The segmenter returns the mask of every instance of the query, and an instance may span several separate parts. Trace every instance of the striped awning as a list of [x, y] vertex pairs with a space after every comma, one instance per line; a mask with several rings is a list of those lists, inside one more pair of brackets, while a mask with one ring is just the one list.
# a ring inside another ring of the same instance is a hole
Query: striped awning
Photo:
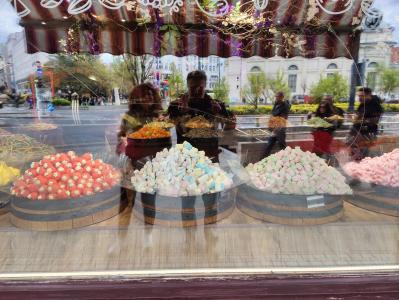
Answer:
[[[141, 16], [123, 6], [117, 10], [107, 9], [96, 0], [89, 0], [93, 2], [91, 9], [86, 14], [74, 15], [68, 14], [69, 1], [63, 1], [58, 7], [50, 9], [42, 7], [39, 0], [21, 0], [31, 12], [20, 21], [25, 30], [28, 53], [42, 52], [53, 53], [63, 52], [65, 46], [60, 41], [65, 40], [67, 45], [80, 52], [89, 52], [110, 53], [115, 55], [130, 53], [136, 55], [149, 54], [160, 56], [169, 54], [177, 56], [196, 55], [203, 57], [214, 55], [221, 57], [229, 57], [234, 56], [249, 57], [253, 56], [268, 57], [278, 56], [287, 57], [302, 56], [310, 58], [317, 57], [335, 58], [339, 57], [356, 58], [358, 52], [360, 32], [355, 30], [362, 15], [359, 0], [355, 0], [351, 9], [344, 13], [333, 15], [320, 8], [313, 14], [313, 19], [309, 21], [309, 14], [317, 0], [270, 0], [265, 10], [259, 12], [268, 22], [262, 26], [277, 26], [279, 34], [266, 34], [239, 38], [234, 34], [230, 34], [218, 29], [223, 26], [220, 19], [210, 17], [203, 13], [194, 2], [184, 0], [179, 12], [169, 13], [168, 9], [161, 11], [152, 8], [148, 9], [148, 18], [144, 25], [141, 20]], [[323, 0], [323, 7], [332, 11], [343, 11], [350, 0]], [[68, 30], [79, 24], [80, 31], [75, 32], [73, 45], [69, 45]], [[301, 42], [301, 47], [290, 44], [286, 35], [281, 32], [293, 33], [297, 42]], [[247, 8], [254, 4], [251, 0], [241, 0], [241, 6]], [[17, 10], [23, 8], [17, 2]], [[93, 44], [97, 47], [94, 51]], [[258, 31], [262, 32], [261, 26]]]

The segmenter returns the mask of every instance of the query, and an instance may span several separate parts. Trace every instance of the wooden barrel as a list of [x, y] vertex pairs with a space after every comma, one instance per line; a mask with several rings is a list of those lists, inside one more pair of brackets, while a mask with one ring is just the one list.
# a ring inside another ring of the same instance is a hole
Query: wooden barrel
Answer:
[[9, 205], [11, 197], [12, 196], [8, 193], [0, 191], [0, 215], [1, 215], [5, 214], [9, 212]]
[[237, 197], [237, 207], [246, 214], [254, 218], [273, 223], [289, 225], [309, 225], [324, 224], [338, 220], [343, 214], [343, 201], [341, 196], [325, 195], [316, 195], [312, 196], [296, 195], [274, 194], [259, 190], [248, 185], [243, 185], [239, 187]]
[[80, 228], [101, 222], [115, 216], [125, 209], [126, 205], [126, 199], [121, 197], [120, 187], [115, 187], [111, 189], [95, 195], [74, 199], [52, 200], [30, 200], [25, 198], [13, 197], [11, 201], [11, 222], [17, 227], [30, 230], [45, 231], [67, 230], [75, 228]]
[[149, 224], [176, 227], [185, 227], [215, 223], [229, 216], [233, 212], [235, 201], [236, 189], [232, 189], [222, 192], [195, 196], [173, 197], [142, 193], [136, 193], [135, 203], [133, 209], [134, 215], [140, 220]]
[[191, 138], [185, 137], [184, 139], [188, 142], [194, 147], [200, 150], [200, 151], [204, 151], [206, 156], [212, 160], [212, 162], [218, 162], [219, 160], [219, 144], [218, 139], [217, 137], [211, 138]]
[[366, 183], [356, 180], [350, 180], [350, 186], [352, 187], [354, 194], [351, 196], [345, 197], [345, 201], [364, 209], [375, 212], [392, 216], [399, 217], [399, 188], [387, 187], [379, 185]]
[[127, 156], [133, 160], [137, 160], [149, 156], [155, 156], [158, 152], [163, 150], [165, 148], [169, 149], [173, 145], [170, 137], [166, 138], [148, 139], [135, 139], [127, 138], [127, 144], [125, 152]]

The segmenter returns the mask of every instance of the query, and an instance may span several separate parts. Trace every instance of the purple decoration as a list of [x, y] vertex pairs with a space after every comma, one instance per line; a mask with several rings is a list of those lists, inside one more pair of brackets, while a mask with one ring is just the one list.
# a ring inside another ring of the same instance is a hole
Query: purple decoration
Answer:
[[232, 56], [237, 56], [241, 57], [242, 55], [242, 51], [241, 46], [242, 48], [242, 42], [240, 41], [238, 41], [234, 39], [231, 40], [232, 52], [233, 50]]
[[162, 33], [161, 35], [160, 29], [163, 25], [164, 24], [163, 17], [162, 19], [159, 15], [159, 11], [158, 10], [154, 10], [156, 21], [154, 31], [154, 42], [153, 55], [156, 56], [160, 55], [161, 51]]

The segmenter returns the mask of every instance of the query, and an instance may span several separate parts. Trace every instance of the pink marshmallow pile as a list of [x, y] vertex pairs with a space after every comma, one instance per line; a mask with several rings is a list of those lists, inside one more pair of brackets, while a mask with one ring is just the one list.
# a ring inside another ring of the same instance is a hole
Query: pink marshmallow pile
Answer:
[[255, 164], [249, 164], [246, 168], [249, 174], [252, 184], [258, 189], [277, 194], [309, 195], [322, 194], [339, 195], [352, 194], [352, 190], [345, 182], [345, 177], [335, 169], [327, 164], [325, 161], [313, 153], [303, 151], [297, 147], [294, 149], [287, 147], [286, 149], [269, 156]]
[[354, 178], [364, 182], [371, 183], [389, 187], [399, 187], [399, 149], [396, 149], [391, 152], [383, 155], [379, 157], [372, 158], [368, 157], [359, 162], [350, 162], [343, 166], [343, 170], [350, 176]]

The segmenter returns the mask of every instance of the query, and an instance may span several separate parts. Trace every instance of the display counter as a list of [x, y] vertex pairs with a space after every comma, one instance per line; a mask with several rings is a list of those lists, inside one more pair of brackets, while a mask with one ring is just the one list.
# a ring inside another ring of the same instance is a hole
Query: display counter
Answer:
[[[395, 202], [395, 194], [379, 195], [380, 190], [372, 187], [372, 192], [357, 189], [352, 195], [309, 200], [309, 196], [295, 197], [259, 192], [248, 186], [250, 179], [245, 177], [239, 146], [236, 154], [220, 147], [219, 164], [221, 170], [240, 178], [234, 179], [233, 189], [214, 194], [206, 194], [201, 197], [175, 197], [140, 193], [121, 184], [105, 192], [103, 197], [88, 194], [79, 200], [28, 200], [2, 192], [2, 200], [11, 198], [9, 212], [0, 216], [0, 272], [2, 278], [34, 277], [39, 274], [78, 276], [86, 274], [155, 275], [163, 276], [170, 273], [199, 274], [205, 269], [211, 272], [228, 272], [283, 273], [289, 270], [306, 273], [316, 270], [345, 272], [375, 270], [398, 266], [397, 244], [399, 219], [394, 214], [357, 204], [361, 197], [380, 199], [384, 202]], [[67, 146], [73, 152], [71, 161], [85, 152], [93, 145], [93, 161], [102, 158], [103, 163], [111, 162], [117, 170], [126, 162], [121, 159], [111, 161], [116, 145], [117, 114], [109, 118], [109, 126], [78, 125], [60, 120], [56, 114], [46, 119], [62, 128], [63, 145], [46, 141], [56, 154], [65, 155]], [[9, 138], [17, 125], [14, 120], [8, 119]], [[17, 166], [23, 174], [36, 165], [24, 164]], [[311, 221], [281, 221], [282, 212], [289, 219], [299, 218]], [[280, 218], [263, 217], [270, 211], [278, 211]], [[97, 114], [105, 116], [109, 112], [98, 110]], [[140, 168], [153, 159], [147, 157]], [[81, 112], [83, 121], [89, 112]], [[50, 226], [55, 219], [60, 222], [55, 226]], [[32, 122], [29, 118], [21, 122]], [[18, 134], [24, 133], [18, 127]], [[294, 147], [295, 141], [288, 141]], [[337, 172], [344, 174], [338, 167]]]

